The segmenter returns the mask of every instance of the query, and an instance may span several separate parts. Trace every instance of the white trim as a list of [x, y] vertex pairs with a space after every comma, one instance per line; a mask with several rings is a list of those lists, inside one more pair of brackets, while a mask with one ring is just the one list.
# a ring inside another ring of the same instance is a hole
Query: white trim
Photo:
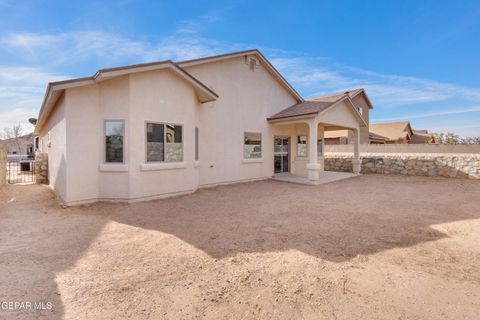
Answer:
[[180, 169], [184, 169], [188, 167], [188, 163], [186, 162], [159, 162], [155, 163], [144, 163], [140, 164], [140, 170], [143, 171], [150, 171], [167, 170]]
[[195, 162], [194, 160], [194, 164], [193, 167], [196, 168], [200, 166], [200, 161], [196, 160]]
[[244, 164], [255, 163], [260, 163], [264, 162], [264, 158], [263, 157], [261, 158], [256, 158], [242, 159], [242, 163]]
[[129, 168], [128, 164], [116, 163], [103, 163], [99, 165], [99, 171], [104, 172], [128, 172]]

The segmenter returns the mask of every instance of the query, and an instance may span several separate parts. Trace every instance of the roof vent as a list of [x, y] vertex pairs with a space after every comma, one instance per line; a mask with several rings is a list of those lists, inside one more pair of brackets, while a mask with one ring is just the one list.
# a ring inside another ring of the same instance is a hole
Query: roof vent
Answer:
[[251, 55], [249, 56], [245, 56], [245, 64], [249, 66], [250, 71], [253, 71], [259, 67], [259, 62], [255, 56]]

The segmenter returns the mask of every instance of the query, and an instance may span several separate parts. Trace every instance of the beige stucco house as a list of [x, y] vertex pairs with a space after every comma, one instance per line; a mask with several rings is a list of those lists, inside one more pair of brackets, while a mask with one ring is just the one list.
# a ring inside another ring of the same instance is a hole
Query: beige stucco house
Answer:
[[426, 130], [414, 130], [411, 125], [409, 121], [400, 121], [398, 122], [391, 122], [372, 124], [370, 126], [370, 133], [384, 138], [385, 139], [384, 143], [391, 144], [424, 144], [431, 143], [432, 139], [432, 135]]
[[[350, 129], [354, 133], [355, 151], [353, 163], [355, 173], [360, 171], [358, 147], [361, 130], [368, 128], [355, 99], [348, 94], [340, 94], [336, 98], [304, 100], [257, 49], [181, 62], [166, 61], [99, 70], [92, 77], [49, 83], [35, 130], [39, 137], [39, 152], [48, 153], [49, 183], [66, 205], [70, 205], [105, 200], [136, 201], [189, 193], [206, 186], [268, 178], [282, 172], [305, 177], [313, 181], [318, 180], [323, 170], [322, 138], [328, 131]], [[365, 95], [359, 90], [358, 96]]]

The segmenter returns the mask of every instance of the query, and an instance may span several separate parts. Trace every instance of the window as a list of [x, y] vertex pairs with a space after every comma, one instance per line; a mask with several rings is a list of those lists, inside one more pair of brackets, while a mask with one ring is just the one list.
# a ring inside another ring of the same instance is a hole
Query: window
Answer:
[[179, 162], [183, 161], [182, 126], [178, 125], [158, 123], [146, 123], [146, 139], [147, 143], [146, 148], [146, 162]]
[[198, 161], [199, 159], [199, 131], [198, 127], [195, 127], [195, 161]]
[[34, 147], [35, 151], [39, 150], [40, 146], [39, 148], [39, 136], [36, 136], [34, 140]]
[[124, 159], [124, 120], [105, 120], [105, 163], [123, 163]]
[[244, 158], [247, 159], [257, 159], [262, 157], [261, 137], [261, 133], [244, 132]]
[[323, 154], [323, 139], [318, 139], [317, 142], [317, 154], [318, 156], [322, 156]]
[[124, 125], [123, 120], [105, 120], [105, 162], [116, 162], [123, 163], [123, 145]]
[[297, 136], [297, 156], [301, 157], [305, 157], [308, 155], [307, 152], [307, 136]]

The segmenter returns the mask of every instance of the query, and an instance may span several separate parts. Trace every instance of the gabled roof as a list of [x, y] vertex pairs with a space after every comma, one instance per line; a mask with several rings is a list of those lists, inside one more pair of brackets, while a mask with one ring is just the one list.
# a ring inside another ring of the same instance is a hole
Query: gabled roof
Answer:
[[347, 95], [353, 100], [356, 96], [363, 95], [369, 107], [369, 109], [373, 109], [373, 105], [370, 100], [367, 94], [366, 93], [365, 89], [361, 88], [357, 88], [355, 89], [351, 89], [344, 92], [339, 92], [324, 96], [321, 96], [308, 99], [309, 100], [317, 100], [319, 99], [324, 100], [330, 98], [330, 99], [334, 99]]
[[93, 84], [109, 79], [120, 76], [133, 73], [164, 69], [169, 69], [188, 82], [192, 85], [199, 100], [201, 103], [212, 101], [217, 99], [218, 95], [204, 84], [190, 74], [182, 68], [170, 60], [164, 61], [126, 66], [122, 67], [103, 69], [97, 71], [93, 76], [73, 79], [49, 83], [47, 87], [43, 102], [40, 110], [35, 131], [36, 133], [41, 128], [48, 117], [58, 99], [65, 89]]
[[369, 129], [370, 133], [373, 133], [377, 135], [383, 136], [388, 138], [388, 140], [393, 141], [400, 139], [406, 138], [410, 138], [413, 133], [409, 121], [402, 121], [400, 122], [390, 122], [386, 123], [370, 124]]
[[248, 50], [218, 55], [183, 61], [177, 62], [178, 65], [185, 68], [196, 65], [215, 62], [249, 55], [253, 55], [257, 56], [261, 63], [272, 76], [279, 81], [282, 86], [299, 102], [303, 102], [305, 100], [303, 98], [293, 87], [258, 49], [252, 49]]
[[359, 112], [357, 108], [353, 103], [348, 93], [340, 93], [331, 95], [318, 97], [301, 102], [291, 106], [266, 119], [269, 120], [275, 120], [319, 114], [334, 107], [341, 102], [344, 101], [350, 106], [357, 119], [359, 119], [362, 124], [366, 126], [366, 122], [362, 116]]
[[369, 132], [369, 136], [370, 140], [380, 141], [384, 142], [390, 140], [386, 137], [372, 132]]

